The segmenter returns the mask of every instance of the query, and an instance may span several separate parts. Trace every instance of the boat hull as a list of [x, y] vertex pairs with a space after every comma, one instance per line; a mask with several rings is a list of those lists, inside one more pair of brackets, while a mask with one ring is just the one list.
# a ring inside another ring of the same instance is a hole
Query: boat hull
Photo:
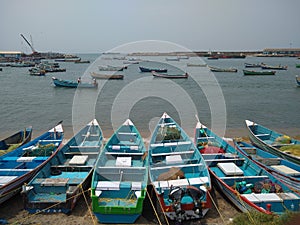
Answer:
[[[300, 158], [297, 157], [286, 153], [279, 150], [270, 144], [266, 143], [267, 142], [262, 139], [263, 137], [264, 136], [258, 137], [258, 136], [254, 129], [261, 129], [265, 132], [262, 133], [270, 136], [271, 136], [271, 133], [277, 137], [281, 136], [281, 135], [277, 133], [259, 125], [254, 123], [251, 126], [250, 121], [246, 122], [246, 123], [248, 130], [249, 137], [252, 144], [260, 148], [261, 149], [271, 153], [280, 157], [287, 160], [297, 164], [300, 165]], [[300, 144], [300, 142], [299, 141], [295, 141], [296, 144]]]

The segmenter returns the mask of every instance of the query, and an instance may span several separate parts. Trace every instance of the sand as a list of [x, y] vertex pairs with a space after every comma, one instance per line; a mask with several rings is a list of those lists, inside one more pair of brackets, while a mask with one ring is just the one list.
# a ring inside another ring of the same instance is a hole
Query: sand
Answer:
[[[98, 224], [97, 219], [90, 213], [89, 208], [91, 204], [91, 200], [88, 193], [85, 195], [88, 202], [86, 205], [85, 199], [82, 196], [78, 201], [76, 206], [69, 216], [63, 213], [51, 214], [30, 214], [25, 210], [23, 208], [23, 204], [21, 195], [19, 194], [10, 199], [1, 205], [0, 214], [0, 218], [7, 220], [9, 224], [36, 225], [50, 225], [54, 224], [71, 225], [87, 225]], [[228, 224], [232, 218], [241, 213], [217, 191], [213, 189], [212, 194], [214, 200], [219, 210], [222, 214], [222, 218], [219, 213], [214, 206], [212, 208], [203, 219], [184, 223], [185, 224], [205, 224], [209, 225], [218, 224]], [[149, 199], [146, 199], [142, 216], [137, 220], [135, 224], [159, 224], [157, 219], [151, 206]]]

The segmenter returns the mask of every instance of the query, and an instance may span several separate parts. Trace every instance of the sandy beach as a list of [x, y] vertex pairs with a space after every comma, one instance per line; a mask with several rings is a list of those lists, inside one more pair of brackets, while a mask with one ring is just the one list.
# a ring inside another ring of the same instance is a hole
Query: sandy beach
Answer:
[[[5, 219], [10, 224], [35, 225], [48, 225], [53, 224], [76, 225], [84, 225], [99, 224], [97, 220], [89, 210], [89, 208], [91, 205], [91, 201], [89, 197], [88, 191], [86, 194], [87, 204], [84, 197], [81, 197], [77, 204], [75, 208], [70, 215], [60, 213], [54, 214], [30, 214], [25, 210], [23, 208], [22, 196], [19, 194], [7, 201], [1, 206], [0, 213], [0, 219]], [[193, 224], [205, 224], [209, 225], [222, 224], [228, 224], [230, 220], [240, 213], [231, 203], [224, 199], [224, 197], [217, 191], [213, 188], [212, 195], [213, 199], [218, 209], [218, 211], [214, 205], [203, 219], [184, 223]], [[146, 199], [144, 206], [143, 215], [137, 220], [135, 224], [159, 224], [157, 219], [151, 206], [149, 199]], [[221, 215], [219, 214], [221, 211]]]

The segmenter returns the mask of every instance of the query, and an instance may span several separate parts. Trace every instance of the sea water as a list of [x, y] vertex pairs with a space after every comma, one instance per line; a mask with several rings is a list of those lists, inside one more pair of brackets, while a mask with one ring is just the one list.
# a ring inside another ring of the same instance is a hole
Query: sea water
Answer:
[[[76, 81], [79, 76], [84, 81], [92, 81], [89, 72], [102, 72], [97, 70], [98, 65], [113, 65], [124, 66], [123, 61], [114, 59], [113, 56], [96, 54], [78, 54], [83, 60], [90, 60], [92, 64], [76, 64], [72, 62], [60, 62], [60, 68], [66, 68], [66, 72], [58, 73], [48, 73], [43, 77], [30, 76], [27, 68], [4, 67], [0, 74], [0, 137], [4, 138], [12, 133], [29, 125], [33, 125], [33, 133], [34, 137], [46, 131], [62, 120], [67, 137], [72, 136], [75, 131], [94, 118], [98, 120], [106, 137], [110, 136], [117, 127], [128, 117], [132, 120], [145, 138], [149, 138], [152, 130], [161, 114], [165, 111], [171, 116], [192, 136], [197, 121], [195, 113], [203, 124], [218, 130], [226, 136], [238, 137], [247, 135], [244, 120], [248, 119], [275, 130], [293, 136], [300, 135], [300, 88], [296, 87], [295, 75], [300, 75], [300, 71], [295, 66], [300, 60], [296, 58], [270, 57], [247, 57], [243, 59], [230, 59], [208, 60], [204, 58], [193, 57], [172, 62], [165, 60], [166, 56], [143, 56], [139, 57], [144, 62], [129, 65], [127, 69], [121, 72], [114, 72], [124, 74], [124, 80], [97, 80], [99, 84], [98, 89], [71, 89], [54, 87], [51, 76]], [[270, 65], [287, 65], [289, 70], [277, 70], [275, 76], [243, 76], [244, 62], [253, 63], [259, 63], [263, 62]], [[172, 79], [156, 78], [150, 73], [142, 73], [139, 69], [140, 65], [151, 67], [168, 68], [168, 74], [181, 74], [187, 71], [190, 75], [189, 79]], [[211, 73], [207, 67], [188, 67], [187, 63], [207, 64], [224, 68], [233, 67], [238, 69], [238, 73]]]

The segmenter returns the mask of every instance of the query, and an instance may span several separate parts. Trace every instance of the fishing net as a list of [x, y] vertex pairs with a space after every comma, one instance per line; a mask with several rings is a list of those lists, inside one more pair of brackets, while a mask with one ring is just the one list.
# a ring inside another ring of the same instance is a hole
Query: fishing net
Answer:
[[156, 140], [158, 143], [158, 141], [173, 140], [179, 140], [181, 136], [181, 131], [176, 127], [161, 127], [158, 132]]
[[38, 145], [38, 147], [36, 148], [26, 150], [25, 155], [28, 156], [49, 156], [55, 151], [56, 147], [54, 144], [48, 144], [46, 145]]

